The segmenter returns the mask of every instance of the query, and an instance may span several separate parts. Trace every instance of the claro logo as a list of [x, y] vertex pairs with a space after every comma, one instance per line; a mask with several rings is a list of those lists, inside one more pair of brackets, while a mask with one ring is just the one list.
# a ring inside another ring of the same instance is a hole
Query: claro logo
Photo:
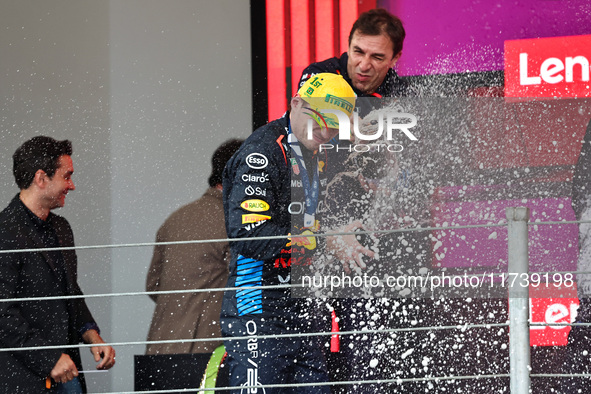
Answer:
[[505, 97], [591, 97], [590, 85], [591, 35], [581, 36], [558, 37], [535, 39], [505, 41]]

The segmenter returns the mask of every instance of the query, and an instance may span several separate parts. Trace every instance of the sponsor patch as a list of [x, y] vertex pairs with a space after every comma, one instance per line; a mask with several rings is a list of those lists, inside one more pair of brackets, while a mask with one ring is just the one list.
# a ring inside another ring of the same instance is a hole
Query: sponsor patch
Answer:
[[281, 284], [285, 284], [290, 282], [290, 274], [288, 274], [286, 278], [285, 278], [280, 275], [277, 276], [278, 279]]
[[290, 158], [290, 162], [294, 173], [295, 175], [299, 175], [300, 171], [299, 166], [297, 163], [297, 160], [294, 158]]
[[292, 237], [292, 243], [296, 246], [302, 246], [309, 250], [314, 250], [316, 247], [316, 238], [314, 237], [307, 237], [304, 235], [313, 235], [313, 232], [309, 230], [305, 230], [303, 233], [298, 236]]
[[265, 183], [269, 181], [269, 174], [264, 172], [260, 173], [262, 174], [243, 174], [241, 178], [243, 182], [248, 182]]
[[269, 204], [262, 200], [258, 199], [250, 199], [252, 200], [247, 200], [242, 202], [240, 207], [248, 211], [255, 212], [261, 212], [269, 210], [270, 207]]
[[249, 196], [255, 195], [260, 196], [266, 196], [266, 189], [265, 189], [258, 187], [253, 187], [249, 185], [245, 189], [245, 194]]
[[324, 172], [325, 162], [323, 161], [318, 161], [318, 169], [320, 173], [323, 173]]
[[242, 215], [242, 224], [252, 223], [259, 222], [259, 221], [271, 219], [271, 216], [258, 214], [244, 214], [246, 215]]
[[246, 231], [250, 231], [254, 229], [264, 223], [265, 223], [266, 220], [262, 220], [251, 224], [247, 224], [247, 225], [243, 227]]
[[266, 168], [268, 164], [268, 160], [266, 156], [262, 154], [258, 153], [250, 153], [246, 158], [246, 163], [250, 168], [257, 169], [261, 169]]

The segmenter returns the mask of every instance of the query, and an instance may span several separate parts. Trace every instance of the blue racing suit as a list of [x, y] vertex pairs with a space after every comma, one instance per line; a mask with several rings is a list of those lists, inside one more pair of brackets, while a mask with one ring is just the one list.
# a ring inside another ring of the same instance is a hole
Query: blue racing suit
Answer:
[[[322, 239], [313, 237], [290, 241], [287, 235], [318, 231], [322, 201], [326, 190], [325, 162], [305, 149], [301, 149], [302, 162], [297, 160], [288, 141], [289, 119], [287, 115], [258, 129], [245, 141], [239, 150], [227, 163], [223, 176], [223, 198], [227, 233], [230, 238], [262, 237], [282, 235], [286, 238], [230, 242], [232, 256], [228, 286], [237, 290], [225, 292], [222, 306], [221, 323], [227, 351], [231, 386], [258, 386], [270, 384], [316, 383], [328, 381], [320, 337], [257, 338], [262, 335], [293, 334], [316, 330], [309, 318], [311, 300], [292, 298], [290, 288], [241, 289], [245, 287], [286, 285], [291, 283], [292, 266], [305, 266], [310, 264], [314, 252], [321, 247]], [[317, 174], [318, 197], [313, 224], [304, 228], [305, 196], [305, 173]], [[275, 388], [251, 389], [249, 393], [276, 393], [295, 392], [330, 393], [329, 386], [309, 386], [296, 389]], [[249, 339], [235, 340], [231, 337], [245, 337]]]

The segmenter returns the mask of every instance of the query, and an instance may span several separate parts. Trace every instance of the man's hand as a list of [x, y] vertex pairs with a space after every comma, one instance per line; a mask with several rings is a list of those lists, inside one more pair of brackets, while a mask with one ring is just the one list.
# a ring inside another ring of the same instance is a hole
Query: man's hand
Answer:
[[[366, 265], [363, 260], [364, 256], [371, 258], [375, 258], [375, 254], [376, 253], [360, 244], [354, 235], [335, 235], [327, 237], [327, 251], [339, 259], [343, 264], [345, 271], [348, 275], [353, 270], [361, 270], [366, 268]], [[360, 221], [354, 221], [348, 225], [336, 230], [337, 233], [345, 233], [352, 232], [356, 229], [365, 229]]]
[[95, 361], [99, 363], [96, 368], [100, 370], [103, 369], [109, 369], [114, 366], [115, 362], [115, 350], [111, 346], [101, 345], [105, 343], [96, 330], [90, 330], [86, 331], [83, 335], [83, 338], [86, 343], [97, 344], [97, 346], [90, 347], [90, 350], [94, 357]]
[[51, 378], [58, 383], [65, 383], [73, 379], [78, 376], [78, 372], [77, 368], [75, 364], [72, 360], [69, 355], [63, 353], [50, 373]]

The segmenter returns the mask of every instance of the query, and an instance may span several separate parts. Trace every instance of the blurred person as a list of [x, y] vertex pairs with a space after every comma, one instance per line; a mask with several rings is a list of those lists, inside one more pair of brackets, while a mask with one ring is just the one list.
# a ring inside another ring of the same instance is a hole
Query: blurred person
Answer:
[[[258, 338], [263, 335], [296, 334], [302, 332], [315, 332], [317, 328], [311, 318], [312, 309], [319, 307], [313, 300], [294, 298], [290, 288], [247, 289], [243, 287], [288, 285], [294, 283], [292, 266], [304, 269], [311, 264], [313, 254], [324, 250], [324, 238], [312, 236], [320, 231], [323, 219], [321, 206], [327, 183], [326, 168], [331, 165], [317, 149], [337, 135], [339, 122], [336, 116], [324, 111], [336, 108], [351, 117], [355, 102], [355, 94], [343, 77], [334, 74], [320, 73], [306, 81], [291, 100], [290, 110], [282, 117], [256, 130], [227, 164], [224, 174], [223, 191], [227, 233], [232, 238], [241, 238], [294, 235], [288, 241], [284, 238], [230, 242], [232, 256], [228, 286], [237, 290], [225, 292], [221, 316], [222, 330], [227, 351], [231, 386], [257, 386], [273, 384], [316, 383], [329, 381], [320, 339], [316, 337]], [[264, 393], [330, 393], [330, 387], [322, 386], [305, 386], [294, 389], [265, 387]], [[352, 256], [347, 263], [355, 267], [358, 262]], [[373, 253], [359, 245], [364, 253]], [[233, 339], [246, 336], [250, 339]]]
[[[65, 205], [66, 195], [75, 188], [72, 178], [73, 171], [72, 146], [69, 140], [58, 141], [50, 137], [38, 136], [23, 143], [13, 154], [13, 174], [20, 191], [0, 214], [0, 250], [8, 250], [74, 247], [73, 231], [66, 219], [50, 212]], [[83, 342], [96, 345], [89, 349], [98, 363], [97, 369], [110, 369], [115, 363], [115, 350], [106, 345], [100, 335], [99, 329], [83, 298], [40, 301], [18, 301], [0, 302], [0, 346], [7, 348], [73, 345]], [[83, 294], [77, 282], [77, 258], [74, 250], [45, 251], [0, 253], [0, 298], [5, 299], [70, 296]], [[78, 373], [82, 366], [78, 349], [74, 348], [52, 349], [0, 352], [0, 361], [3, 366], [0, 373], [0, 391], [7, 393], [39, 393], [46, 392], [69, 393], [81, 393], [86, 391], [84, 378]]]
[[[159, 344], [148, 344], [146, 350], [147, 355], [172, 355], [198, 353], [210, 355], [222, 345], [219, 318], [221, 309], [222, 291], [162, 294], [151, 294], [150, 298], [156, 303], [147, 341], [178, 340], [178, 342]], [[168, 291], [194, 289], [223, 288], [227, 283], [230, 252], [228, 242], [210, 242], [175, 245], [156, 245], [146, 280], [146, 291]], [[222, 173], [226, 163], [242, 144], [243, 140], [233, 139], [225, 142], [216, 149], [211, 159], [212, 170], [208, 180], [209, 187], [202, 197], [180, 208], [170, 215], [158, 230], [156, 238], [156, 243], [227, 238], [224, 221], [224, 214], [222, 200]], [[181, 364], [192, 361], [186, 358], [171, 356], [167, 362]], [[182, 339], [216, 338], [206, 342], [183, 342]], [[218, 352], [224, 353], [223, 346]]]

